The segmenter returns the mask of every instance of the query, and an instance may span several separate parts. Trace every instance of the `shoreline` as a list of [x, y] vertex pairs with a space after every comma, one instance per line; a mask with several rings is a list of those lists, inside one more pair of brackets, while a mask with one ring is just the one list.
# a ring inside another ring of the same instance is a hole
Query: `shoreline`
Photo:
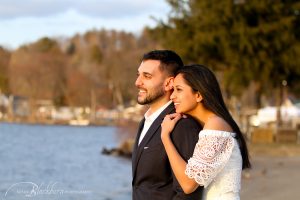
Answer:
[[72, 124], [68, 121], [37, 121], [21, 120], [17, 120], [13, 121], [9, 120], [0, 120], [0, 123], [14, 124], [33, 125], [47, 125], [52, 126], [50, 125], [55, 125], [60, 126], [58, 125], [67, 126], [83, 126], [81, 127], [88, 126], [124, 126], [133, 124], [137, 124], [137, 122], [131, 120], [119, 119], [117, 120], [100, 120], [96, 122], [92, 122], [81, 124]]

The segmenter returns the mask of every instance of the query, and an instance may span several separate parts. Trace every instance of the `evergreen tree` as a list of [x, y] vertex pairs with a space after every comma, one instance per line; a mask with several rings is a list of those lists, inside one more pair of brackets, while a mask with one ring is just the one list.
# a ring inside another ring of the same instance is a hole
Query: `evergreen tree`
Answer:
[[273, 94], [269, 92], [276, 87], [281, 87], [282, 81], [286, 80], [288, 84], [298, 85], [300, 72], [300, 27], [300, 0], [225, 0], [221, 1], [213, 0], [167, 0], [172, 8], [168, 22], [160, 22], [157, 27], [153, 30], [153, 36], [161, 41], [166, 48], [171, 48], [177, 51], [184, 59], [185, 63], [197, 62], [206, 64], [217, 70], [221, 70], [225, 76], [224, 79], [227, 91], [234, 93], [239, 93], [252, 82], [255, 82], [257, 86], [257, 94], [266, 93]]

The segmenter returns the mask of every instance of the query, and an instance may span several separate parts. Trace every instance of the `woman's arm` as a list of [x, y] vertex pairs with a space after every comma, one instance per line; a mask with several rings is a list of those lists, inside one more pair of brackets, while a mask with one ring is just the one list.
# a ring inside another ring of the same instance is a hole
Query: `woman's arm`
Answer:
[[176, 149], [170, 137], [170, 135], [174, 127], [177, 122], [181, 117], [181, 115], [176, 113], [173, 114], [169, 115], [168, 114], [165, 118], [162, 124], [161, 138], [172, 168], [173, 172], [175, 175], [178, 181], [184, 192], [184, 193], [188, 194], [191, 193], [196, 190], [199, 185], [197, 183], [194, 179], [190, 179], [185, 173], [186, 165], [187, 165], [186, 161], [182, 158]]

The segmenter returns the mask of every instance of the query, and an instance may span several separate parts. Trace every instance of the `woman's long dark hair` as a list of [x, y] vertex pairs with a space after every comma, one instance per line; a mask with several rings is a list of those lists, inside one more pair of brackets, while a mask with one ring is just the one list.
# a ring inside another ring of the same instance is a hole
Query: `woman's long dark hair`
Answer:
[[242, 157], [243, 163], [243, 169], [252, 167], [249, 159], [248, 151], [245, 139], [238, 126], [232, 117], [227, 108], [224, 102], [219, 84], [213, 72], [205, 66], [201, 65], [193, 64], [195, 65], [190, 65], [180, 68], [177, 72], [177, 74], [182, 74], [184, 79], [191, 88], [196, 92], [200, 92], [203, 98], [201, 102], [204, 106], [206, 108], [225, 120], [231, 127], [236, 134], [236, 138], [238, 142]]

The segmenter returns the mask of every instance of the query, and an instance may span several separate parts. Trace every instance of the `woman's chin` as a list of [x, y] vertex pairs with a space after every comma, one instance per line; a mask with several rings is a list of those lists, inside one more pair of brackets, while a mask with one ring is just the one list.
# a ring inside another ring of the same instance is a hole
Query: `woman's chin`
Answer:
[[177, 108], [176, 110], [175, 108], [176, 113], [182, 114], [182, 110], [181, 110]]

